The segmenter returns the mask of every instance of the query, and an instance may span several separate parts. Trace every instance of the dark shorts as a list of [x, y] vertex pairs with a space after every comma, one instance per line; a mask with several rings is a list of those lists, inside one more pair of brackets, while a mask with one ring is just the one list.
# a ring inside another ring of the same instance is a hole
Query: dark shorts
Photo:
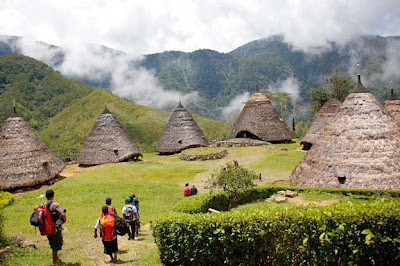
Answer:
[[47, 236], [50, 246], [53, 251], [58, 251], [62, 249], [63, 242], [63, 238], [61, 233], [56, 235], [55, 234], [47, 235]]
[[117, 238], [114, 238], [116, 239], [110, 241], [106, 241], [102, 240], [102, 242], [104, 246], [104, 253], [108, 255], [113, 255], [111, 254], [118, 251], [118, 245]]

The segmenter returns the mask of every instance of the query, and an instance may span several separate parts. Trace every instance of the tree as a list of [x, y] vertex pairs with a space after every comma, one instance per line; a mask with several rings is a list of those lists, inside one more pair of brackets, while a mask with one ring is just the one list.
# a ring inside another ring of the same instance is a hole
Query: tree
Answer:
[[320, 88], [312, 90], [311, 95], [311, 103], [312, 109], [314, 112], [318, 112], [325, 103], [329, 100], [330, 96], [329, 97], [329, 92]]
[[344, 101], [354, 87], [354, 83], [352, 79], [352, 78], [345, 74], [340, 73], [338, 70], [334, 70], [332, 71], [331, 71], [329, 76], [326, 81], [326, 86], [331, 98], [335, 97], [336, 98], [342, 102]]
[[258, 176], [254, 172], [247, 169], [243, 167], [230, 162], [229, 161], [226, 165], [217, 169], [213, 172], [208, 180], [208, 188], [216, 188], [221, 189], [225, 191], [232, 196], [230, 203], [228, 208], [231, 209], [240, 198], [241, 196], [239, 192], [242, 188], [243, 189], [255, 186], [253, 182]]

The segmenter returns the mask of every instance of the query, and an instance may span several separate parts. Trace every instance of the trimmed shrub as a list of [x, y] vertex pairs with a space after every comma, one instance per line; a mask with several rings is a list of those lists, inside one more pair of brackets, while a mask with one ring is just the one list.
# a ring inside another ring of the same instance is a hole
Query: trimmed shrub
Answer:
[[159, 249], [162, 262], [168, 265], [217, 265], [221, 264], [236, 265], [264, 265], [268, 264], [279, 265], [359, 264], [364, 265], [374, 264], [395, 265], [400, 263], [400, 200], [387, 198], [375, 199], [368, 201], [354, 203], [346, 202], [324, 207], [307, 207], [303, 206], [283, 207], [274, 205], [267, 209], [225, 212], [218, 214], [194, 214], [172, 213], [154, 220], [151, 225], [156, 243]]
[[[343, 189], [321, 188], [310, 188], [288, 187], [282, 187], [269, 186], [265, 187], [258, 187], [240, 190], [241, 197], [235, 204], [233, 207], [249, 203], [268, 198], [269, 197], [281, 190], [291, 190], [301, 192], [329, 193], [349, 196], [351, 195], [355, 195], [371, 197], [384, 196], [396, 198], [400, 197], [400, 191], [390, 191], [359, 189]], [[196, 213], [206, 213], [209, 207], [220, 211], [227, 211], [233, 196], [223, 191], [219, 191], [211, 194], [207, 193], [200, 194], [193, 197], [187, 197], [178, 202], [173, 208], [173, 211], [193, 214]]]
[[14, 198], [14, 195], [11, 193], [10, 192], [0, 191], [0, 209], [1, 209], [8, 205], [12, 202], [13, 202]]

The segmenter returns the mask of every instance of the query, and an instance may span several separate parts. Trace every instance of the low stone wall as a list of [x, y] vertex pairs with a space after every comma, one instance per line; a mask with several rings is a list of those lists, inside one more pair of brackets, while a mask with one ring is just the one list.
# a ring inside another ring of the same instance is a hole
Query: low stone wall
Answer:
[[222, 150], [214, 153], [206, 154], [200, 155], [202, 154], [186, 154], [183, 150], [180, 154], [180, 159], [188, 161], [203, 160], [201, 161], [208, 160], [215, 160], [220, 159], [226, 156], [228, 152], [226, 151], [228, 150]]
[[246, 138], [234, 138], [236, 139], [223, 140], [219, 140], [211, 142], [211, 145], [208, 147], [238, 147], [257, 146], [270, 145], [270, 143], [265, 141], [252, 139]]

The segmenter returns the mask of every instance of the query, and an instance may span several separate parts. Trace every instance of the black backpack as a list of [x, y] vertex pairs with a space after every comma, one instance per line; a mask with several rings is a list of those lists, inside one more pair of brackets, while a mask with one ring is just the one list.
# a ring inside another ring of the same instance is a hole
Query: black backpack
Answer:
[[124, 221], [125, 220], [114, 213], [113, 213], [110, 215], [114, 218], [115, 224], [115, 229], [118, 235], [122, 236], [128, 233], [129, 227], [128, 229], [128, 224]]

